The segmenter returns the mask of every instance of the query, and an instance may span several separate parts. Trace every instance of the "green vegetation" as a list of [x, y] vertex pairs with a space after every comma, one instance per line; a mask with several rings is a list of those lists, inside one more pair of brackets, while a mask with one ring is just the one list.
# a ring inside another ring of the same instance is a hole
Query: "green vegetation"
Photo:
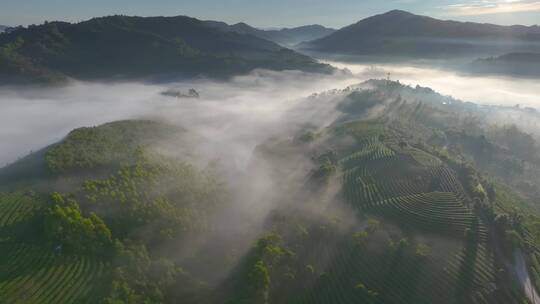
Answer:
[[30, 245], [17, 244], [2, 242], [0, 246], [2, 248], [1, 255], [4, 267], [0, 272], [0, 293], [4, 302], [9, 303], [93, 303], [99, 282], [105, 278], [106, 267], [103, 262], [92, 257], [86, 256], [61, 256], [48, 248], [45, 252], [43, 248]]
[[168, 126], [150, 121], [125, 121], [112, 124], [106, 124], [98, 128], [94, 127], [76, 129], [69, 134], [65, 140], [49, 149], [46, 154], [45, 158], [47, 165], [51, 172], [56, 173], [65, 173], [71, 171], [79, 171], [100, 168], [108, 168], [116, 164], [129, 163], [133, 163], [138, 152], [137, 148], [143, 148], [148, 146], [161, 140], [170, 139], [182, 132], [182, 130], [172, 126]]
[[[529, 201], [527, 187], [514, 186], [525, 178], [517, 172], [503, 172], [491, 162], [512, 157], [526, 163], [529, 168], [536, 165], [534, 157], [524, 153], [537, 146], [534, 138], [513, 127], [498, 129], [482, 125], [482, 111], [423, 88], [412, 88], [385, 81], [372, 81], [367, 92], [342, 91], [344, 104], [338, 106], [345, 118], [317, 131], [300, 130], [294, 138], [268, 140], [254, 153], [252, 163], [238, 180], [223, 182], [219, 164], [203, 170], [189, 163], [191, 155], [161, 153], [165, 144], [189, 152], [188, 131], [154, 121], [123, 121], [72, 131], [64, 140], [1, 171], [7, 177], [0, 198], [0, 258], [8, 262], [0, 270], [0, 292], [9, 303], [187, 303], [191, 304], [236, 303], [439, 303], [443, 304], [526, 303], [522, 285], [514, 276], [514, 253], [524, 252], [533, 282], [540, 287], [540, 217], [536, 206]], [[265, 177], [277, 185], [260, 196], [252, 197], [251, 180], [258, 164], [269, 164]], [[37, 179], [16, 178], [23, 168], [45, 170]], [[375, 115], [364, 115], [380, 104], [386, 106]], [[478, 156], [481, 152], [492, 157], [490, 161]]]
[[144, 78], [168, 75], [172, 77], [189, 77], [200, 75], [224, 77], [247, 72], [255, 68], [264, 68], [277, 70], [294, 69], [316, 72], [329, 72], [333, 70], [327, 65], [320, 64], [311, 58], [281, 47], [275, 43], [253, 36], [224, 31], [212, 27], [199, 20], [183, 16], [171, 17], [147, 17], [109, 16], [72, 24], [64, 22], [53, 22], [16, 29], [0, 36], [0, 84], [13, 83], [56, 83], [65, 81], [69, 78], [86, 79], [118, 78], [123, 79]]
[[[100, 244], [90, 239], [82, 230], [73, 230], [73, 228], [85, 229], [78, 224], [89, 224], [97, 219], [86, 220], [72, 217], [68, 219], [76, 221], [72, 224], [64, 221], [62, 227], [69, 230], [53, 235], [66, 238], [58, 242], [55, 238], [48, 238], [50, 232], [43, 232], [44, 227], [43, 222], [44, 218], [50, 217], [54, 220], [61, 219], [56, 215], [48, 215], [46, 199], [32, 193], [14, 193], [1, 195], [0, 206], [2, 218], [0, 228], [0, 257], [3, 262], [0, 271], [0, 293], [4, 302], [9, 303], [74, 303], [91, 302], [94, 293], [100, 288], [99, 283], [104, 277], [105, 271], [105, 261], [91, 251], [79, 251], [77, 255], [63, 247], [62, 241], [67, 241], [66, 246], [76, 243], [94, 250], [93, 246]], [[59, 227], [50, 222], [51, 226]]]
[[144, 149], [148, 149], [151, 154], [154, 147], [163, 142], [181, 143], [181, 137], [185, 131], [178, 127], [166, 124], [143, 120], [135, 120], [133, 121], [121, 121], [103, 125], [98, 127], [87, 127], [76, 129], [70, 132], [67, 137], [60, 142], [37, 152], [33, 153], [10, 165], [0, 170], [0, 189], [26, 188], [30, 185], [46, 183], [46, 192], [58, 191], [62, 193], [64, 187], [56, 187], [47, 182], [52, 178], [75, 187], [89, 178], [104, 177], [114, 173], [122, 166], [134, 164]]
[[65, 251], [69, 251], [77, 253], [83, 253], [100, 256], [111, 250], [112, 245], [111, 232], [105, 224], [95, 213], [91, 213], [89, 217], [84, 217], [77, 202], [70, 198], [66, 198], [57, 193], [52, 194], [53, 205], [46, 210], [44, 217], [44, 232], [45, 236], [52, 244], [56, 244]]
[[[497, 266], [497, 260], [486, 252], [489, 245], [487, 228], [475, 214], [468, 202], [471, 192], [466, 190], [461, 184], [459, 176], [446, 163], [430, 153], [407, 145], [396, 137], [398, 133], [388, 128], [385, 135], [379, 134], [386, 129], [382, 123], [373, 122], [360, 133], [355, 132], [359, 150], [348, 151], [342, 158], [344, 193], [347, 200], [362, 213], [375, 214], [400, 226], [409, 237], [391, 240], [390, 247], [399, 252], [408, 252], [411, 269], [422, 274], [417, 278], [411, 276], [412, 270], [407, 270], [405, 257], [401, 258], [400, 266], [393, 266], [389, 272], [399, 273], [402, 266], [404, 271], [402, 281], [405, 289], [399, 292], [395, 286], [390, 293], [387, 287], [373, 287], [378, 293], [381, 303], [391, 303], [399, 299], [407, 299], [415, 303], [442, 303], [437, 292], [445, 293], [449, 303], [453, 303], [451, 299], [460, 299], [460, 303], [481, 303], [494, 301], [494, 295], [486, 291], [502, 265]], [[419, 242], [412, 246], [408, 240], [418, 238], [432, 238], [434, 233], [457, 241], [452, 246], [449, 240], [444, 248], [434, 239], [430, 239], [429, 244]], [[369, 260], [357, 272], [365, 272], [369, 265], [384, 265], [383, 261], [370, 261], [365, 252], [363, 256]], [[363, 239], [362, 243], [369, 248], [370, 241], [367, 232], [355, 234], [355, 239]], [[415, 287], [406, 285], [411, 281], [420, 286], [430, 286], [430, 292], [423, 289], [415, 296]], [[499, 291], [497, 296], [508, 300], [515, 296], [515, 291]], [[379, 157], [358, 157], [358, 155], [373, 155], [374, 142], [378, 143], [376, 151], [392, 151], [384, 153], [379, 152]], [[429, 265], [433, 262], [443, 268], [445, 272], [436, 274], [438, 270]], [[474, 290], [467, 286], [473, 281], [482, 288]], [[428, 283], [413, 282], [429, 278], [433, 275], [432, 282]], [[374, 138], [372, 130], [378, 130], [378, 134]], [[362, 282], [374, 282], [373, 277], [370, 281], [363, 278]], [[344, 269], [353, 266], [347, 264]]]
[[[158, 157], [152, 153], [148, 144], [175, 137], [183, 131], [167, 125], [148, 121], [126, 121], [75, 130], [64, 140], [41, 155], [48, 166], [51, 178], [79, 183], [78, 189], [66, 193], [36, 194], [29, 192], [3, 193], [0, 197], [0, 243], [2, 257], [7, 263], [0, 271], [0, 289], [5, 300], [11, 303], [138, 303], [143, 302], [161, 303], [180, 296], [182, 291], [188, 293], [205, 286], [176, 263], [174, 255], [163, 255], [160, 251], [165, 245], [194, 236], [209, 229], [208, 213], [226, 199], [219, 183], [210, 173], [199, 172], [189, 165]], [[104, 172], [114, 172], [106, 177], [102, 177]]]
[[47, 151], [45, 158], [47, 165], [51, 172], [56, 173], [62, 173], [100, 168], [109, 168], [112, 166], [120, 164], [133, 164], [140, 150], [138, 148], [143, 148], [148, 147], [165, 140], [171, 140], [180, 135], [183, 131], [177, 127], [169, 126], [150, 121], [123, 121], [112, 124], [106, 124], [98, 128], [94, 127], [77, 129], [71, 132], [66, 139], [59, 144], [52, 147]]

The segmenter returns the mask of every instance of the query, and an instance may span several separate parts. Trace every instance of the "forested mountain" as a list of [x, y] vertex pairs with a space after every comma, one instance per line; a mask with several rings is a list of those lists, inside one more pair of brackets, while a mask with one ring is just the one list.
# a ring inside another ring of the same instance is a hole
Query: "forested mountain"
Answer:
[[19, 28], [9, 33], [0, 35], [0, 83], [39, 82], [57, 82], [68, 78], [85, 79], [118, 78], [123, 79], [157, 77], [190, 77], [198, 75], [215, 76], [226, 76], [246, 72], [256, 68], [264, 68], [277, 70], [294, 69], [315, 72], [327, 72], [331, 70], [328, 66], [320, 64], [308, 57], [282, 47], [274, 43], [254, 36], [222, 31], [210, 27], [196, 19], [182, 16], [172, 17], [144, 17], [110, 16], [90, 20], [74, 24], [62, 22], [50, 22], [42, 25]]
[[269, 40], [284, 46], [294, 46], [300, 43], [322, 38], [336, 31], [336, 30], [319, 25], [310, 25], [291, 28], [285, 28], [277, 30], [264, 30], [256, 28], [244, 23], [240, 23], [229, 25], [223, 22], [211, 21], [206, 21], [204, 22], [211, 26], [226, 31], [231, 31], [244, 34], [250, 34], [264, 39]]
[[282, 35], [284, 38], [277, 38], [275, 41], [281, 44], [290, 45], [294, 45], [298, 44], [302, 42], [310, 41], [324, 37], [336, 31], [335, 29], [329, 28], [316, 24], [312, 25], [309, 25], [292, 28], [286, 28], [278, 30], [270, 31], [266, 31]]
[[8, 28], [7, 26], [0, 25], [0, 33], [4, 31], [4, 30]]
[[369, 17], [349, 26], [345, 27], [326, 37], [306, 43], [302, 47], [302, 49], [320, 52], [362, 55], [387, 55], [407, 57], [437, 57], [448, 56], [453, 57], [482, 55], [480, 54], [499, 55], [504, 53], [524, 51], [540, 51], [540, 26], [505, 26], [467, 22], [445, 21], [423, 16], [416, 15], [403, 11], [395, 10], [379, 15]]
[[[540, 217], [539, 208], [530, 202], [537, 200], [540, 177], [537, 135], [523, 132], [522, 126], [494, 124], [497, 117], [511, 114], [521, 123], [540, 114], [532, 109], [485, 107], [443, 96], [427, 88], [411, 87], [385, 80], [374, 80], [354, 86], [313, 95], [287, 113], [294, 117], [322, 103], [330, 102], [338, 117], [329, 125], [300, 126], [291, 134], [270, 138], [257, 146], [246, 169], [232, 171], [218, 159], [201, 168], [190, 161], [198, 156], [189, 125], [181, 127], [158, 121], [123, 121], [71, 131], [63, 140], [0, 170], [0, 256], [6, 266], [0, 268], [0, 293], [8, 303], [310, 303], [439, 303], [444, 304], [525, 303], [524, 280], [518, 279], [515, 272], [531, 274], [532, 283], [540, 287]], [[513, 263], [514, 259], [526, 259], [528, 268], [522, 263]]]
[[494, 74], [529, 77], [540, 77], [540, 53], [511, 53], [495, 57], [478, 59], [471, 63], [467, 68], [468, 71], [481, 74]]

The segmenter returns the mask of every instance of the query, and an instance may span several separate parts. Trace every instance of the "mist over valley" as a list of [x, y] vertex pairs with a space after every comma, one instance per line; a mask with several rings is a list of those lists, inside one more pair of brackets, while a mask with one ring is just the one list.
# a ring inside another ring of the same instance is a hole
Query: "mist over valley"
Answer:
[[263, 303], [441, 303], [446, 304], [537, 303], [540, 281], [540, 84], [534, 68], [540, 37], [538, 26], [508, 26], [441, 20], [394, 9], [337, 30], [319, 24], [268, 30], [241, 23], [210, 21], [216, 18], [112, 16], [98, 17], [79, 22], [54, 21], [36, 25], [10, 27], [0, 38], [0, 303], [191, 303]]

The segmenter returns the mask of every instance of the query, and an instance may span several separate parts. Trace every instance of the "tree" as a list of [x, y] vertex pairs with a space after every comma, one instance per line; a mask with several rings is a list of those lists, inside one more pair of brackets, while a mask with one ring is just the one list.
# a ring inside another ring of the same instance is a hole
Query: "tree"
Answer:
[[364, 302], [362, 303], [375, 303], [376, 299], [379, 294], [379, 293], [374, 290], [368, 288], [364, 283], [360, 282], [358, 282], [354, 287], [357, 292], [363, 300]]
[[489, 200], [489, 201], [493, 203], [495, 201], [496, 197], [496, 193], [494, 185], [491, 183], [490, 183], [486, 186], [487, 196]]
[[85, 253], [104, 254], [109, 252], [112, 247], [112, 241], [111, 232], [102, 220], [96, 214], [91, 213], [89, 217], [83, 216], [77, 202], [72, 197], [65, 197], [58, 193], [53, 193], [51, 197], [53, 205], [46, 210], [44, 222], [44, 229], [46, 237], [55, 245], [60, 245], [70, 251]]
[[380, 227], [380, 223], [377, 219], [371, 218], [367, 220], [367, 228], [366, 230], [371, 233], [377, 232], [375, 231]]
[[509, 228], [510, 222], [509, 218], [507, 214], [500, 214], [495, 217], [495, 226], [497, 230], [501, 233], [503, 233]]
[[270, 282], [270, 278], [269, 271], [265, 263], [261, 259], [255, 263], [255, 264], [252, 270], [249, 275], [250, 284], [254, 293], [254, 303], [264, 303], [267, 297]]
[[425, 258], [430, 256], [431, 254], [431, 249], [428, 245], [420, 243], [416, 247], [416, 251], [415, 253], [417, 257], [421, 258]]
[[513, 230], [507, 230], [505, 233], [504, 237], [508, 247], [509, 245], [509, 249], [513, 249], [521, 247], [522, 241], [521, 237], [517, 231]]
[[522, 232], [523, 230], [523, 224], [524, 218], [522, 214], [516, 209], [514, 208], [509, 214], [509, 221], [512, 228], [519, 232]]
[[369, 236], [368, 232], [366, 231], [362, 231], [354, 233], [353, 237], [355, 241], [357, 244], [362, 246], [366, 243]]

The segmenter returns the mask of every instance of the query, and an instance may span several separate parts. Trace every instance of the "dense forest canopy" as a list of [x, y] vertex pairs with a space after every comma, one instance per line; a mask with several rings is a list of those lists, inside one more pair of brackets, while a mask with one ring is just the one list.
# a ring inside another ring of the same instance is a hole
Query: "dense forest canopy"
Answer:
[[133, 17], [116, 15], [107, 17], [95, 18], [78, 23], [54, 22], [17, 28], [0, 36], [0, 84], [23, 83], [54, 83], [63, 81], [68, 78], [83, 79], [115, 78], [124, 79], [139, 79], [155, 77], [181, 78], [192, 77], [200, 75], [218, 77], [223, 77], [244, 73], [256, 68], [262, 68], [278, 70], [296, 69], [317, 72], [332, 72], [332, 67], [317, 62], [311, 58], [252, 35], [220, 30], [196, 19], [182, 16], [172, 17]]

